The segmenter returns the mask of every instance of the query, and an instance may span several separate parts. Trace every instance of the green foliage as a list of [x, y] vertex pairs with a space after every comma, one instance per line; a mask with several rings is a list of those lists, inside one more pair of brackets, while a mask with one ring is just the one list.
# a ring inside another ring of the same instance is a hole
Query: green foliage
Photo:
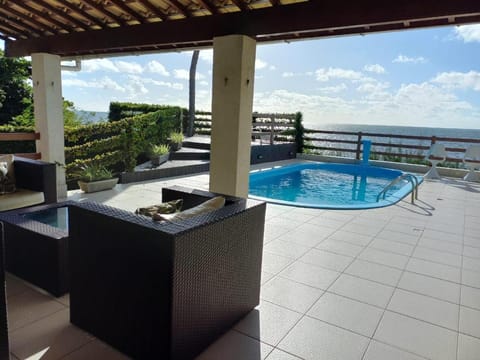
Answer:
[[[65, 127], [75, 127], [81, 125], [82, 123], [81, 119], [76, 115], [75, 110], [74, 103], [71, 101], [63, 99], [63, 115], [64, 123]], [[14, 117], [9, 123], [10, 124], [16, 126], [34, 126], [34, 112], [33, 103], [26, 100], [27, 105], [21, 114]]]
[[[21, 153], [36, 153], [36, 146], [35, 141], [0, 141], [0, 154]], [[0, 133], [5, 133], [20, 132], [31, 133], [36, 132], [32, 126], [22, 126], [4, 125], [0, 125]]]
[[[132, 117], [138, 115], [154, 112], [161, 110], [169, 110], [174, 109], [177, 113], [181, 112], [183, 117], [183, 112], [188, 110], [178, 107], [174, 107], [166, 105], [145, 104], [137, 103], [131, 103], [111, 102], [109, 108], [109, 113], [108, 118], [111, 122], [120, 120], [127, 117]], [[181, 131], [181, 127], [177, 130]]]
[[167, 154], [170, 152], [170, 149], [168, 145], [164, 144], [160, 144], [158, 145], [152, 145], [149, 150], [148, 153], [150, 157], [155, 157]]
[[113, 175], [112, 171], [105, 166], [99, 163], [93, 162], [89, 164], [85, 164], [79, 167], [79, 169], [74, 173], [75, 177], [82, 181], [88, 182], [104, 180], [111, 179]]
[[183, 134], [179, 132], [172, 132], [169, 137], [170, 141], [173, 143], [177, 144], [181, 144], [183, 142], [184, 138]]
[[32, 90], [27, 81], [30, 75], [30, 61], [20, 58], [6, 58], [3, 51], [0, 49], [0, 125], [8, 123], [14, 117], [23, 113], [26, 108], [32, 104]]

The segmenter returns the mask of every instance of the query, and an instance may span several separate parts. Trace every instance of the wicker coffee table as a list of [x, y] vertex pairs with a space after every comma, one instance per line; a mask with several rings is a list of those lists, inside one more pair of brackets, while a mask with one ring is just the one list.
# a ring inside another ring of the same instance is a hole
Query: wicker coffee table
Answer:
[[0, 219], [5, 225], [6, 270], [15, 275], [37, 286], [58, 297], [68, 292], [69, 281], [68, 270], [68, 207], [72, 202], [63, 202], [53, 204], [43, 205], [0, 213]]

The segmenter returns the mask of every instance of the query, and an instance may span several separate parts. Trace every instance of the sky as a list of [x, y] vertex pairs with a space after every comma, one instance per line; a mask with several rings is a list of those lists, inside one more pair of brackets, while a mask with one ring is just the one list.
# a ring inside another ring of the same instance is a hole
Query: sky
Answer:
[[[306, 127], [322, 128], [322, 125], [335, 123], [465, 128], [480, 129], [480, 24], [455, 27], [447, 27], [318, 39], [286, 43], [262, 44], [257, 45], [253, 111], [285, 113], [303, 112]], [[77, 109], [92, 111], [108, 111], [110, 101], [119, 101], [188, 106], [188, 77], [192, 51], [83, 60], [81, 72], [62, 71], [62, 88], [64, 98], [74, 102]], [[197, 69], [196, 110], [211, 111], [212, 60], [213, 50], [201, 50]]]

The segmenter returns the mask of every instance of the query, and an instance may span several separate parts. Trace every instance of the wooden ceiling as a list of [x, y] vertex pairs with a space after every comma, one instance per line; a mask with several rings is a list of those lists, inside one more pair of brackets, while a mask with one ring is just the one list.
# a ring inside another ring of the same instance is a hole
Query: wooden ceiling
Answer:
[[0, 0], [0, 39], [4, 39], [6, 56], [24, 56], [36, 52], [47, 52], [67, 58], [85, 57], [154, 51], [164, 51], [211, 46], [214, 37], [232, 34], [241, 34], [251, 36], [259, 42], [291, 41], [301, 39], [426, 27], [480, 22], [480, 0], [357, 0], [351, 1], [329, 0], [85, 0]]

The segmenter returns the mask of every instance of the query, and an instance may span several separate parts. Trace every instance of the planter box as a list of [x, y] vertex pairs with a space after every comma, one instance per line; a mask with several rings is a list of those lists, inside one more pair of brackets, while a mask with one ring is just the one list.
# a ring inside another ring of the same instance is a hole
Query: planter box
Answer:
[[118, 182], [118, 178], [114, 178], [110, 179], [90, 182], [78, 181], [78, 186], [79, 184], [80, 189], [86, 193], [90, 193], [95, 192], [112, 189]]
[[158, 166], [168, 161], [170, 155], [169, 153], [167, 154], [162, 155], [154, 157], [153, 157], [150, 159], [153, 166]]

